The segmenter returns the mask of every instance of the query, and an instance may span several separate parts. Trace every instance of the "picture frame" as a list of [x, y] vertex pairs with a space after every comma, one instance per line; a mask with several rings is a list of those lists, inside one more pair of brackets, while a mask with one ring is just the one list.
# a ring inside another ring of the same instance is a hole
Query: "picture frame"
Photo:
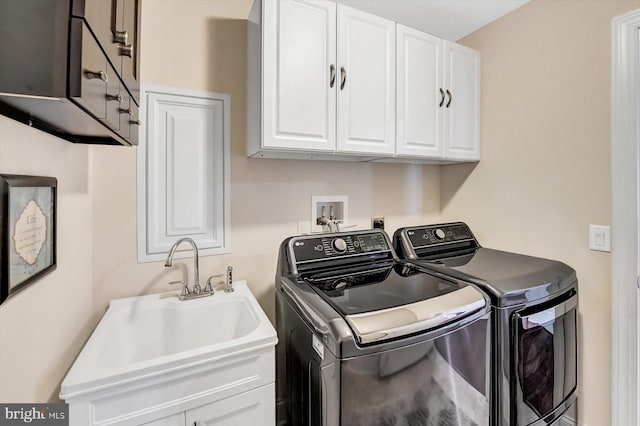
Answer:
[[51, 177], [4, 174], [0, 174], [0, 304], [10, 297], [23, 290], [47, 274], [56, 269], [57, 209], [57, 178]]

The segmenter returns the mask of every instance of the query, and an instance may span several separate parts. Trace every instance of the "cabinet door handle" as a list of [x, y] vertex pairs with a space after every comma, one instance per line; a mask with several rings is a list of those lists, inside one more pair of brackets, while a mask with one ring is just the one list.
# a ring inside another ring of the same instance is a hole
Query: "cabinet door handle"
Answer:
[[449, 100], [446, 105], [446, 108], [449, 108], [451, 104], [452, 100], [452, 95], [451, 93], [447, 88], [446, 92], [449, 97]]
[[346, 71], [344, 67], [341, 67], [341, 82], [340, 89], [343, 90], [345, 86], [347, 77], [346, 76]]
[[444, 103], [445, 99], [445, 94], [442, 88], [439, 89], [441, 96], [441, 100], [439, 104], [439, 107], [442, 107]]
[[133, 51], [133, 45], [129, 44], [129, 45], [120, 46], [119, 49], [119, 55], [122, 56], [126, 56], [130, 58], [132, 57]]
[[119, 113], [124, 114], [132, 115], [132, 109], [130, 108], [119, 108]]
[[113, 35], [113, 43], [124, 45], [128, 44], [127, 43], [128, 37], [128, 33], [125, 29], [125, 31], [119, 31], [117, 29]]
[[123, 98], [122, 95], [118, 94], [116, 95], [106, 94], [106, 99], [109, 101], [118, 101], [116, 102], [121, 103], [123, 102]]
[[335, 83], [336, 75], [336, 70], [334, 65], [332, 63], [330, 66], [330, 88], [333, 88]]
[[84, 75], [89, 79], [99, 79], [107, 83], [108, 79], [108, 78], [107, 74], [103, 71], [93, 71], [85, 69], [84, 71]]

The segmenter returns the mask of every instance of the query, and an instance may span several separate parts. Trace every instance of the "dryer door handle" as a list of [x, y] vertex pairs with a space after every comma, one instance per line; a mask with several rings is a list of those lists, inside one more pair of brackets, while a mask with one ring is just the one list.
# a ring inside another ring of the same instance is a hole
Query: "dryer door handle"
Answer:
[[563, 303], [541, 311], [523, 315], [517, 314], [516, 315], [523, 329], [527, 330], [536, 327], [550, 323], [563, 316], [572, 310], [577, 308], [578, 300], [577, 295], [574, 295]]

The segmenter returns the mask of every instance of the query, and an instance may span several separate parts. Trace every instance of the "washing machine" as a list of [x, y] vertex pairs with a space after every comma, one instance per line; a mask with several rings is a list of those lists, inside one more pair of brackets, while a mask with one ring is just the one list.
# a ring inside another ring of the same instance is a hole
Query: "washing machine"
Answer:
[[493, 316], [492, 333], [492, 417], [497, 425], [522, 426], [528, 425], [577, 424], [577, 351], [578, 285], [575, 271], [565, 264], [557, 261], [482, 247], [466, 224], [458, 222], [401, 228], [395, 232], [393, 239], [397, 254], [421, 269], [475, 284], [491, 298]]
[[491, 313], [489, 298], [474, 285], [464, 281], [423, 271], [398, 259], [387, 234], [379, 230], [288, 237], [281, 245], [276, 276], [276, 324], [279, 340], [276, 350], [276, 409], [278, 425], [313, 426], [489, 425], [491, 389], [489, 375]]

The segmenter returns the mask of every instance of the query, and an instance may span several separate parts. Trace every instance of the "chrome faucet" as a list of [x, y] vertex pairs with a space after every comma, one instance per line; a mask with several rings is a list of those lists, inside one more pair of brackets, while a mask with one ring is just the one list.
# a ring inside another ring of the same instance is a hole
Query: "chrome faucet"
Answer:
[[199, 283], [199, 257], [197, 245], [195, 243], [191, 238], [185, 237], [186, 238], [179, 239], [171, 248], [165, 263], [165, 267], [171, 267], [174, 254], [177, 248], [181, 243], [186, 242], [190, 243], [194, 252], [194, 283], [191, 292], [189, 289], [188, 283], [180, 281], [175, 282], [171, 282], [171, 284], [176, 283], [180, 283], [184, 286], [180, 296], [181, 300], [213, 294], [214, 293], [203, 292]]

